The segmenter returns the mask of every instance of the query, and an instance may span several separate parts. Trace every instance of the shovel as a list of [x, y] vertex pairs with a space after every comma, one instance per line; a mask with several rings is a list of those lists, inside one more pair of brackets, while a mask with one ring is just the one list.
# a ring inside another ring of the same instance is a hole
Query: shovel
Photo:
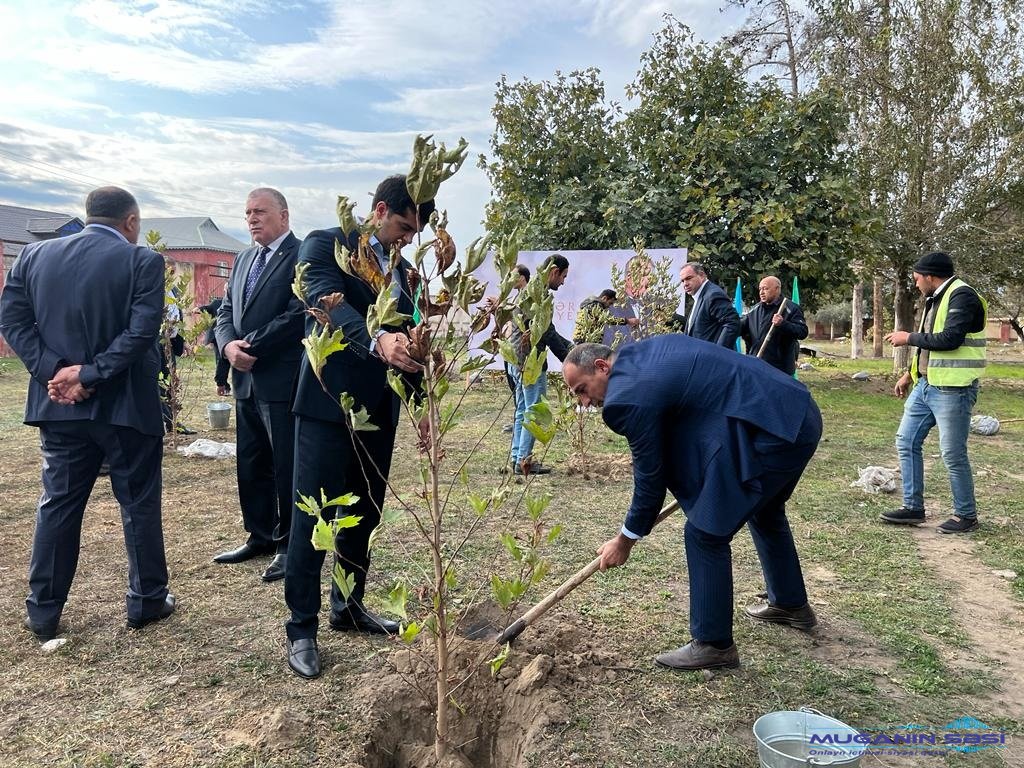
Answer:
[[[501, 645], [510, 642], [520, 635], [525, 629], [533, 624], [552, 607], [599, 570], [601, 560], [600, 556], [572, 576], [551, 593], [509, 626], [498, 636], [497, 643]], [[655, 526], [672, 514], [679, 508], [678, 501], [673, 501], [662, 509], [655, 521]]]

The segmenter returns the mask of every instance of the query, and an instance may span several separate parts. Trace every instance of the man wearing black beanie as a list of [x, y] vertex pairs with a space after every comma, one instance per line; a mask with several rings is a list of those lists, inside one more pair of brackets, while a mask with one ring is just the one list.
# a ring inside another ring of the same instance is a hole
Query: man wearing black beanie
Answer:
[[895, 331], [885, 337], [894, 346], [917, 346], [910, 368], [894, 386], [895, 395], [908, 398], [896, 438], [903, 485], [903, 508], [880, 515], [883, 521], [895, 524], [919, 524], [925, 521], [924, 492], [923, 442], [933, 426], [938, 426], [941, 455], [950, 479], [954, 516], [938, 527], [939, 532], [948, 534], [970, 532], [978, 527], [973, 478], [967, 451], [971, 412], [978, 395], [978, 380], [985, 367], [987, 304], [974, 289], [954, 276], [953, 260], [947, 253], [936, 251], [922, 256], [913, 267], [915, 284], [926, 300], [918, 333]]

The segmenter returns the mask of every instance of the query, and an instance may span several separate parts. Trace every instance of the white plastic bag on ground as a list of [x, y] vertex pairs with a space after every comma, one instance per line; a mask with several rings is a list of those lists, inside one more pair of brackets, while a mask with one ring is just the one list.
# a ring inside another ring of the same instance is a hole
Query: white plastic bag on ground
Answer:
[[187, 446], [179, 446], [176, 451], [187, 457], [224, 458], [234, 458], [236, 455], [236, 444], [232, 442], [227, 442], [223, 443], [208, 439], [201, 438], [196, 440]]
[[882, 467], [874, 466], [869, 466], [862, 469], [858, 468], [859, 478], [851, 483], [851, 487], [858, 487], [869, 493], [893, 493], [896, 489], [896, 471]]
[[988, 436], [995, 435], [999, 430], [1000, 424], [997, 418], [993, 416], [976, 415], [971, 418], [970, 427], [970, 431], [978, 434]]

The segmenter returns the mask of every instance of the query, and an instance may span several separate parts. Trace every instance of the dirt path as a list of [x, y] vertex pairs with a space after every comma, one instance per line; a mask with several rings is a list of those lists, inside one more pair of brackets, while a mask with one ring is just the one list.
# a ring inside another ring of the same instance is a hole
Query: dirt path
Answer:
[[1001, 688], [985, 696], [992, 704], [992, 712], [1020, 721], [1024, 719], [1024, 608], [1011, 596], [1008, 582], [979, 560], [977, 553], [978, 544], [968, 536], [940, 535], [931, 525], [914, 528], [914, 534], [924, 560], [945, 582], [955, 585], [952, 604], [959, 623], [969, 635], [973, 648], [952, 650], [952, 662], [970, 667], [988, 659], [998, 665], [997, 675], [1002, 681]]

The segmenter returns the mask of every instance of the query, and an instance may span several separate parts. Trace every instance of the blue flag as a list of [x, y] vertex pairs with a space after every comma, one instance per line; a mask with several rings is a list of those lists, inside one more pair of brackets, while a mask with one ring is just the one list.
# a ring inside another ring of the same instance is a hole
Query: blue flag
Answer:
[[[800, 300], [798, 282], [797, 276], [795, 274], [793, 279], [792, 296], [792, 303], [799, 304]], [[797, 372], [795, 370], [792, 378], [797, 379], [798, 377]], [[797, 353], [797, 359], [799, 359], [799, 350]]]
[[[743, 312], [743, 305], [741, 291], [741, 281], [738, 276], [737, 280], [734, 298], [734, 307], [738, 315], [742, 316]], [[743, 350], [742, 342], [740, 338], [737, 338], [735, 342], [736, 351], [742, 354]]]

